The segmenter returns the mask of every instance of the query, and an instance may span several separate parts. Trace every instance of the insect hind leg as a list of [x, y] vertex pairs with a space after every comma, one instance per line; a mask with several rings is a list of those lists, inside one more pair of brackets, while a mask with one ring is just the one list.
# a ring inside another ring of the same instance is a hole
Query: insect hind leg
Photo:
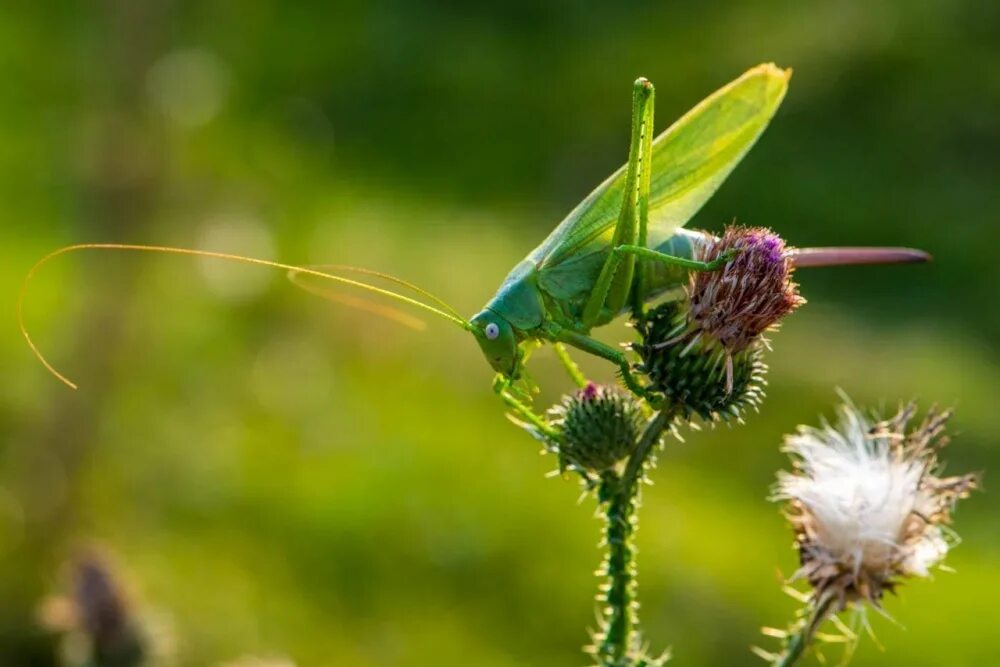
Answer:
[[[621, 245], [646, 244], [646, 221], [648, 214], [653, 125], [654, 89], [648, 80], [641, 78], [634, 83], [631, 133], [629, 155], [622, 195], [622, 205], [610, 245], [613, 248]], [[641, 258], [630, 258], [621, 267], [622, 259], [609, 254], [593, 287], [583, 311], [582, 322], [584, 329], [588, 330], [594, 326], [605, 312], [618, 313], [626, 303], [636, 275], [642, 276]]]

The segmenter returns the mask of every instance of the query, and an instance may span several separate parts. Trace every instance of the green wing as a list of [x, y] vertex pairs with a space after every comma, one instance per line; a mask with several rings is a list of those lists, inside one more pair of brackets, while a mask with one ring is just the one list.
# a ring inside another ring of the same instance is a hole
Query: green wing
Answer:
[[[648, 246], [655, 247], [685, 225], [718, 188], [763, 132], [785, 95], [792, 70], [783, 70], [770, 63], [751, 69], [698, 104], [654, 140], [649, 209]], [[538, 267], [542, 286], [554, 297], [571, 298], [589, 290], [607, 252], [623, 200], [625, 169], [624, 165], [602, 183], [565, 218], [529, 257]]]

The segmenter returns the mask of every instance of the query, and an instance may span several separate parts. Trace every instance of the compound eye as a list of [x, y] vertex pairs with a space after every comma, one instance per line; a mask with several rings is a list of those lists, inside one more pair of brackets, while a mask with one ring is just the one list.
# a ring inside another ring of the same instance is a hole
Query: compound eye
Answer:
[[496, 323], [492, 322], [486, 325], [484, 329], [484, 333], [488, 340], [496, 340], [500, 333], [499, 327]]

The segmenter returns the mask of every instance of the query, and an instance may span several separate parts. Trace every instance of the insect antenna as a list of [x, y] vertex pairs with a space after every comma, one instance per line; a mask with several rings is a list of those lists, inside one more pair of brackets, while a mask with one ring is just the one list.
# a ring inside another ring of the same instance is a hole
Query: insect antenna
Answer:
[[[406, 288], [433, 302], [443, 310], [460, 320], [464, 320], [456, 310], [440, 298], [426, 290], [410, 282], [387, 273], [363, 267], [343, 264], [320, 264], [307, 266], [306, 268], [333, 273], [345, 272], [350, 273], [358, 273], [379, 278]], [[300, 271], [292, 270], [289, 274], [289, 278], [295, 284], [302, 287], [302, 283], [295, 282], [295, 276]]]
[[306, 282], [300, 272], [288, 271], [288, 277], [290, 282], [297, 287], [310, 294], [334, 303], [366, 312], [397, 323], [417, 331], [424, 331], [427, 326], [425, 321], [391, 306], [378, 303], [372, 300]]
[[[406, 281], [374, 271], [352, 267], [338, 267], [342, 271], [350, 271], [379, 277], [412, 290], [434, 302], [438, 307], [399, 293], [358, 280], [311, 268], [228, 253], [157, 245], [106, 243], [86, 243], [62, 247], [41, 258], [27, 272], [20, 288], [16, 308], [19, 329], [32, 352], [43, 366], [54, 376], [73, 390], [78, 386], [54, 367], [41, 352], [31, 337], [24, 322], [23, 306], [29, 284], [41, 267], [60, 255], [82, 250], [108, 250], [150, 252], [219, 259], [286, 270], [290, 274], [311, 276], [384, 296], [437, 315], [469, 331], [473, 331], [473, 326], [453, 309], [438, 298]], [[366, 304], [363, 309], [370, 310], [380, 304]], [[383, 315], [393, 309], [386, 308]]]

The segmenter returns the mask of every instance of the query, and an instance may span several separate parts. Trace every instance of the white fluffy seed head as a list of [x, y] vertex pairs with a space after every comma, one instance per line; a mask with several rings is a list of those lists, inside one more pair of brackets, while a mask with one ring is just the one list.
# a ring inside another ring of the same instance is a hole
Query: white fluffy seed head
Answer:
[[775, 499], [787, 502], [788, 515], [795, 530], [803, 567], [796, 575], [808, 579], [818, 594], [836, 594], [842, 606], [859, 598], [877, 605], [884, 590], [891, 589], [901, 578], [925, 575], [945, 557], [950, 545], [942, 526], [949, 522], [951, 509], [958, 498], [963, 497], [976, 485], [974, 476], [936, 478], [937, 452], [947, 443], [942, 431], [951, 413], [932, 410], [919, 427], [909, 432], [906, 427], [916, 411], [912, 405], [906, 407], [892, 420], [875, 424], [849, 403], [841, 406], [839, 423], [818, 428], [803, 427], [786, 439], [785, 449], [793, 459], [795, 471], [779, 473]]

